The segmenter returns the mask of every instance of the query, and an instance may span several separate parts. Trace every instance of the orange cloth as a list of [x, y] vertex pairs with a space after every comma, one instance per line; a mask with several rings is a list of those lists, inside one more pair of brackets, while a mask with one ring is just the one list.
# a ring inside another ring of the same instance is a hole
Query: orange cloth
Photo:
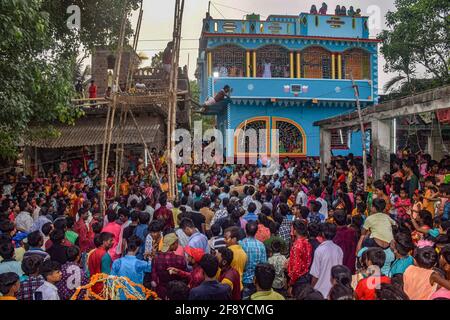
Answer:
[[404, 291], [408, 296], [412, 300], [428, 300], [432, 294], [437, 290], [437, 284], [431, 285], [430, 282], [430, 277], [434, 271], [430, 269], [426, 269], [411, 265], [406, 270], [403, 275], [404, 283]]

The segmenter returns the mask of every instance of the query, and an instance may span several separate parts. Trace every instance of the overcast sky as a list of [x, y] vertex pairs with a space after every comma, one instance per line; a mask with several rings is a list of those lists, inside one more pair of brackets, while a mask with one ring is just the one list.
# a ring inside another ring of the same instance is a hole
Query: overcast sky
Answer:
[[[215, 18], [242, 19], [245, 14], [254, 12], [261, 15], [263, 19], [272, 14], [297, 15], [302, 12], [309, 12], [311, 5], [315, 4], [320, 9], [322, 0], [247, 0], [218, 0], [211, 3], [211, 15]], [[144, 0], [144, 12], [138, 52], [144, 52], [150, 57], [163, 49], [172, 36], [174, 8], [175, 0]], [[180, 57], [180, 65], [185, 65], [189, 62], [189, 73], [193, 80], [198, 52], [198, 40], [200, 36], [202, 25], [202, 21], [208, 8], [208, 0], [186, 0], [185, 4], [182, 33], [183, 38]], [[370, 29], [370, 36], [375, 37], [385, 26], [385, 15], [388, 10], [394, 10], [394, 0], [352, 0], [348, 1], [325, 1], [328, 5], [328, 12], [334, 12], [336, 5], [344, 5], [348, 8], [353, 5], [355, 9], [361, 8], [363, 15], [370, 15], [370, 13], [379, 11], [380, 24]], [[380, 54], [379, 61], [379, 86], [381, 91], [385, 82], [391, 78], [393, 74], [387, 74], [383, 71], [384, 59]], [[137, 17], [137, 12], [133, 16], [133, 25], [135, 28]]]

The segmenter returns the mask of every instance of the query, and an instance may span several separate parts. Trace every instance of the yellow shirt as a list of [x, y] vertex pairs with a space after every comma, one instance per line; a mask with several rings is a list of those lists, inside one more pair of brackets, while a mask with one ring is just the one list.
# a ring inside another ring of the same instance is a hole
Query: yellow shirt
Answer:
[[0, 296], [0, 300], [17, 300], [17, 299], [16, 297], [8, 296]]
[[236, 269], [238, 272], [240, 276], [241, 284], [241, 289], [243, 288], [242, 283], [243, 271], [244, 273], [245, 266], [247, 262], [247, 255], [240, 245], [231, 245], [233, 246], [229, 246], [229, 248], [233, 253], [233, 259], [231, 263], [231, 267]]
[[[423, 202], [423, 209], [429, 211], [432, 215], [433, 217], [433, 219], [435, 214], [434, 201], [430, 201], [426, 199], [424, 199]], [[432, 197], [432, 193], [430, 189], [427, 189], [425, 193], [424, 198], [430, 198]]]

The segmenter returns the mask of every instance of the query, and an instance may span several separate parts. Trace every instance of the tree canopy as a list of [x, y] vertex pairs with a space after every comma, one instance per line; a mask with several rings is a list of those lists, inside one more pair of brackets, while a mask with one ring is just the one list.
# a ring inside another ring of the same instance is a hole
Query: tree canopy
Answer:
[[[410, 93], [415, 92], [421, 87], [445, 85], [450, 82], [450, 75], [449, 71], [450, 63], [450, 19], [449, 15], [450, 7], [449, 2], [438, 0], [395, 0], [396, 11], [387, 13], [386, 18], [389, 29], [380, 33], [379, 38], [382, 42], [381, 52], [386, 60], [385, 71], [399, 74], [388, 83], [385, 89], [389, 89], [401, 80], [405, 82], [399, 89]], [[417, 68], [421, 64], [433, 81], [424, 80], [418, 82]]]
[[[81, 51], [91, 52], [98, 46], [116, 46], [124, 5], [130, 10], [137, 9], [141, 0], [58, 0], [2, 0], [0, 6], [0, 86], [0, 158], [12, 158], [16, 156], [18, 142], [40, 134], [57, 134], [51, 125], [58, 121], [70, 124], [82, 114], [81, 110], [70, 106], [70, 100], [75, 95], [73, 79], [77, 69], [76, 60]], [[71, 5], [79, 5], [81, 13], [81, 25], [79, 30], [67, 28], [68, 13], [67, 8]], [[131, 24], [128, 20], [127, 39], [132, 35]]]

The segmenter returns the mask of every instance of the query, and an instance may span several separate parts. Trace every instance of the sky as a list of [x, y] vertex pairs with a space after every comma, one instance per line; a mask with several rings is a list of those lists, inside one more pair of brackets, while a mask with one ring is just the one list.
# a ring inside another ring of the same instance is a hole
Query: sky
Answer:
[[[263, 19], [272, 14], [297, 15], [302, 12], [308, 12], [314, 3], [319, 9], [323, 0], [219, 0], [211, 2], [211, 14], [213, 18], [241, 19], [248, 13], [259, 13]], [[138, 45], [138, 52], [143, 52], [149, 57], [164, 49], [167, 43], [172, 38], [174, 9], [175, 0], [144, 0], [144, 11], [139, 44]], [[198, 53], [199, 38], [201, 33], [203, 19], [208, 9], [208, 0], [185, 0], [185, 5], [182, 30], [182, 40], [180, 56], [180, 66], [188, 65], [190, 78], [194, 80], [194, 75]], [[334, 12], [335, 5], [344, 5], [348, 8], [353, 5], [355, 9], [360, 7], [364, 16], [374, 12], [374, 27], [370, 28], [370, 37], [375, 38], [380, 31], [385, 28], [385, 16], [387, 12], [395, 10], [394, 0], [368, 0], [332, 1], [325, 1], [328, 5], [328, 12]], [[395, 75], [385, 73], [383, 69], [385, 62], [383, 57], [379, 54], [379, 85], [381, 93], [384, 84]], [[136, 26], [138, 12], [134, 12], [132, 20], [133, 26]], [[150, 60], [143, 64], [149, 64]]]

